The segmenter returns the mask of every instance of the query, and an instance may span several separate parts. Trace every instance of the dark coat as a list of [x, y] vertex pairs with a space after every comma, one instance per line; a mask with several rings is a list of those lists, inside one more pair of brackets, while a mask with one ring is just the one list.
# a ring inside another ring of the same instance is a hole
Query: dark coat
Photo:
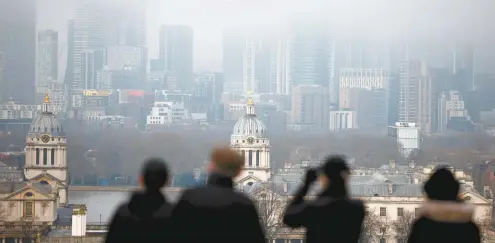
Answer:
[[198, 243], [202, 242], [209, 243], [213, 242], [218, 243], [265, 243], [265, 238], [254, 203], [246, 196], [233, 190], [233, 184], [232, 179], [221, 175], [214, 174], [209, 176], [208, 185], [204, 187], [186, 190], [174, 209], [172, 215], [172, 219], [174, 231], [174, 242], [183, 243]]
[[421, 209], [421, 215], [414, 223], [409, 236], [408, 243], [436, 243], [440, 242], [459, 243], [480, 243], [480, 230], [472, 220], [474, 209], [472, 205], [460, 202], [438, 201], [429, 201], [424, 204]]
[[331, 196], [324, 192], [318, 196], [315, 200], [309, 201], [304, 201], [304, 197], [308, 189], [303, 186], [296, 195], [291, 203], [287, 207], [283, 219], [285, 224], [293, 228], [302, 227], [306, 228], [306, 243], [325, 243], [329, 242], [336, 243], [353, 243], [358, 242], [365, 213], [364, 207], [362, 202], [357, 200], [351, 200], [346, 197], [336, 198]]
[[168, 203], [165, 197], [159, 192], [153, 193], [141, 192], [137, 192], [132, 195], [130, 201], [119, 206], [112, 219], [108, 231], [105, 242], [108, 243], [132, 243], [153, 242], [160, 243], [167, 242], [167, 237], [170, 237], [169, 224], [170, 215], [172, 210], [172, 205]]

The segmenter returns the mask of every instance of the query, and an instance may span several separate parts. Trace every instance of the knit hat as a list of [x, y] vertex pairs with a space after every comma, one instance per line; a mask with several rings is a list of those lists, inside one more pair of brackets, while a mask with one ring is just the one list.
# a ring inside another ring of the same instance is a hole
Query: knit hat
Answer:
[[345, 158], [342, 156], [330, 156], [325, 159], [323, 166], [321, 168], [322, 173], [327, 177], [330, 178], [336, 178], [341, 177], [341, 172], [344, 171], [349, 171], [350, 169], [347, 164]]
[[436, 169], [429, 179], [424, 185], [424, 190], [428, 198], [433, 200], [448, 201], [457, 201], [458, 195], [460, 188], [460, 184], [455, 178], [451, 171], [444, 167], [441, 167]]

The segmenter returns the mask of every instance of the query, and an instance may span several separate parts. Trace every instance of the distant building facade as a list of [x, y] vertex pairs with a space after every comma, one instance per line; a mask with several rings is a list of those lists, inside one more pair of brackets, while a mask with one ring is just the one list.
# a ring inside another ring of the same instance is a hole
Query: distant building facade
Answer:
[[[68, 174], [66, 145], [67, 141], [63, 128], [51, 111], [49, 98], [46, 94], [42, 111], [31, 123], [26, 139], [26, 161], [23, 170], [14, 171], [14, 168], [0, 164], [2, 175], [0, 183], [0, 208], [5, 214], [2, 219], [2, 241], [11, 242], [21, 242], [25, 238], [39, 240], [40, 236], [48, 233], [57, 220], [57, 208], [68, 206]], [[19, 178], [20, 173], [23, 177]]]
[[182, 91], [188, 91], [192, 88], [193, 80], [193, 31], [189, 26], [171, 25], [166, 25], [161, 28], [159, 36], [159, 57], [161, 68], [166, 72], [167, 78], [171, 78], [175, 79], [177, 84], [176, 87]]
[[443, 132], [447, 130], [447, 126], [449, 122], [452, 118], [458, 118], [470, 121], [470, 119], [460, 92], [456, 91], [448, 91], [442, 93], [439, 99], [439, 106], [438, 111], [439, 109], [438, 130], [439, 132]]
[[38, 34], [38, 45], [37, 66], [36, 89], [36, 103], [41, 104], [45, 95], [51, 87], [53, 82], [58, 82], [58, 32], [51, 30], [47, 30], [45, 31], [40, 31]]
[[245, 159], [245, 163], [244, 168], [240, 174], [236, 179], [236, 183], [243, 185], [250, 186], [257, 182], [265, 182], [269, 180], [271, 175], [270, 150], [270, 142], [267, 136], [266, 126], [256, 115], [254, 108], [253, 100], [250, 98], [246, 107], [246, 113], [236, 123], [231, 136], [230, 147], [240, 153]]
[[356, 129], [358, 128], [357, 124], [356, 113], [355, 111], [331, 111], [330, 114], [329, 123], [330, 125], [328, 130], [337, 132], [344, 131], [351, 129]]
[[317, 85], [300, 85], [292, 87], [291, 102], [292, 106], [291, 111], [290, 121], [292, 125], [309, 125], [314, 127], [314, 129], [321, 129], [326, 130], [328, 129], [329, 109], [329, 97], [328, 90], [324, 87]]

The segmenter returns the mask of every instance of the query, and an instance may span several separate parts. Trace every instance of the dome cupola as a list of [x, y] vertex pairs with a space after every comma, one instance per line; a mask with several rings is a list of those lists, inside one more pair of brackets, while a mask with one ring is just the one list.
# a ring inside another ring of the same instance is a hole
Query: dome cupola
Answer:
[[241, 117], [236, 123], [234, 127], [232, 136], [236, 136], [243, 137], [248, 136], [261, 137], [265, 137], [266, 127], [264, 123], [259, 119], [255, 113], [254, 108], [253, 100], [251, 97], [248, 99], [248, 103], [246, 107], [246, 114]]
[[50, 110], [50, 99], [47, 93], [45, 96], [44, 103], [42, 108], [42, 112], [37, 117], [33, 119], [29, 129], [29, 133], [34, 134], [50, 134], [54, 136], [58, 136], [63, 135], [64, 132], [62, 126], [58, 121], [55, 115]]

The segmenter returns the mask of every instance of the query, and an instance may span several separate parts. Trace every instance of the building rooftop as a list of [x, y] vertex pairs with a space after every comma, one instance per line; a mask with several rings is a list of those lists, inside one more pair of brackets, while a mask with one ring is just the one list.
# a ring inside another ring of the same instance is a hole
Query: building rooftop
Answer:
[[[351, 196], [358, 197], [424, 197], [423, 187], [422, 184], [404, 184], [384, 183], [379, 184], [350, 184], [348, 188], [350, 192]], [[240, 190], [246, 193], [253, 193], [263, 187], [275, 192], [280, 195], [290, 196], [294, 196], [301, 184], [300, 182], [298, 183], [256, 183], [251, 186], [243, 186]], [[466, 185], [461, 185], [461, 192], [469, 191], [470, 192], [482, 196], [473, 188]], [[321, 190], [320, 184], [315, 184], [310, 192], [310, 195], [317, 195]]]
[[9, 194], [19, 190], [31, 184], [34, 188], [42, 193], [47, 193], [45, 194], [51, 193], [52, 189], [50, 185], [48, 185], [40, 183], [20, 182], [13, 182], [7, 181], [9, 182], [0, 182], [0, 195], [3, 194]]
[[14, 166], [8, 165], [2, 162], [0, 162], [0, 182], [20, 182], [24, 181], [24, 175], [23, 171], [18, 168], [18, 166]]

